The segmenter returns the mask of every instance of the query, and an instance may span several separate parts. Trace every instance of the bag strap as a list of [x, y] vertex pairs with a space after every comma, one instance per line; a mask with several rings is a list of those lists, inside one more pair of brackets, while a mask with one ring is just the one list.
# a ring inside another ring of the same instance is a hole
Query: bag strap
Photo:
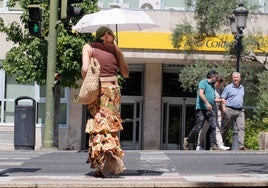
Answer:
[[91, 58], [94, 58], [95, 54], [94, 56], [95, 52], [94, 54], [95, 50], [95, 48], [91, 46], [92, 49], [91, 54]]

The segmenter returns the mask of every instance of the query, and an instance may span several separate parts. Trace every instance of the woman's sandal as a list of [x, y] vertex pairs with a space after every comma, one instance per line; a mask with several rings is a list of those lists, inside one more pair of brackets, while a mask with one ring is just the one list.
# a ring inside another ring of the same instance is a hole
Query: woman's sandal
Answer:
[[115, 174], [119, 174], [123, 172], [126, 168], [124, 164], [123, 160], [118, 157], [114, 155], [113, 154], [111, 151], [107, 150], [105, 153], [105, 159], [106, 157], [102, 170], [102, 174], [105, 176], [109, 175], [111, 173]]
[[94, 173], [94, 177], [104, 178], [105, 177], [102, 173], [101, 170], [96, 170]]

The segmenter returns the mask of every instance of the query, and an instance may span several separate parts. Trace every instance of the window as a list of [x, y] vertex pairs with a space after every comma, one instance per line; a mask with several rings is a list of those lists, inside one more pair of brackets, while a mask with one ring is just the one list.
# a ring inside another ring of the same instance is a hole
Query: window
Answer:
[[183, 67], [179, 65], [163, 65], [163, 85], [162, 83], [163, 90], [162, 88], [163, 96], [166, 97], [196, 97], [196, 93], [191, 93], [187, 91], [183, 91], [183, 87], [182, 89], [181, 84], [179, 81], [179, 77], [180, 71]]
[[[60, 101], [60, 108], [59, 119], [59, 123], [61, 126], [65, 126], [68, 125], [68, 121], [69, 119], [67, 113], [68, 115], [68, 110], [69, 102], [68, 104], [69, 98], [69, 92], [70, 94], [69, 88], [61, 88]], [[40, 86], [39, 92], [40, 94], [40, 100], [38, 104], [37, 113], [37, 120], [39, 124], [44, 124], [45, 122], [45, 116], [46, 108], [45, 110], [46, 105], [46, 101], [45, 97], [46, 93], [46, 87], [44, 86]]]
[[3, 103], [2, 102], [4, 113], [3, 122], [8, 123], [13, 123], [14, 121], [14, 110], [15, 106], [14, 101], [15, 99], [22, 96], [26, 96], [34, 98], [35, 90], [35, 85], [34, 83], [26, 84], [20, 84], [16, 82], [15, 77], [13, 77], [5, 76], [5, 82], [1, 82], [4, 83], [4, 95], [2, 99]]
[[129, 96], [143, 96], [143, 72], [144, 68], [143, 65], [130, 64], [129, 67], [130, 72], [129, 76], [130, 77], [125, 79], [126, 82], [123, 82], [121, 92], [122, 95]]

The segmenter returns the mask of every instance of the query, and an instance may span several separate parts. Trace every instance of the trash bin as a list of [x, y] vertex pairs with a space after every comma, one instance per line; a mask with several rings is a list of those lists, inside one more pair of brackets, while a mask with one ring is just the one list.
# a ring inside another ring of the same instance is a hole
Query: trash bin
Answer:
[[[15, 110], [14, 131], [14, 144], [15, 150], [23, 149], [28, 150], [34, 150], [35, 146], [35, 132], [36, 116], [35, 118], [36, 101], [30, 97], [26, 96], [22, 96], [15, 99]], [[21, 101], [22, 100], [31, 100], [32, 105], [19, 105], [19, 101]]]

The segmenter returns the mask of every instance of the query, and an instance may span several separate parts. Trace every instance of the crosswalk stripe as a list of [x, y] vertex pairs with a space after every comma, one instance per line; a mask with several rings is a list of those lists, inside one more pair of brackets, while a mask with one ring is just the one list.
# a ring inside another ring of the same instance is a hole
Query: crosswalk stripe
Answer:
[[24, 163], [22, 162], [0, 162], [0, 166], [18, 166]]
[[[0, 156], [0, 167], [11, 166], [19, 166], [23, 164], [24, 162], [29, 160], [35, 157], [41, 156], [38, 154], [28, 153], [26, 154], [18, 152], [7, 152], [5, 153], [1, 153]], [[1, 171], [5, 170], [7, 169], [1, 169]]]

